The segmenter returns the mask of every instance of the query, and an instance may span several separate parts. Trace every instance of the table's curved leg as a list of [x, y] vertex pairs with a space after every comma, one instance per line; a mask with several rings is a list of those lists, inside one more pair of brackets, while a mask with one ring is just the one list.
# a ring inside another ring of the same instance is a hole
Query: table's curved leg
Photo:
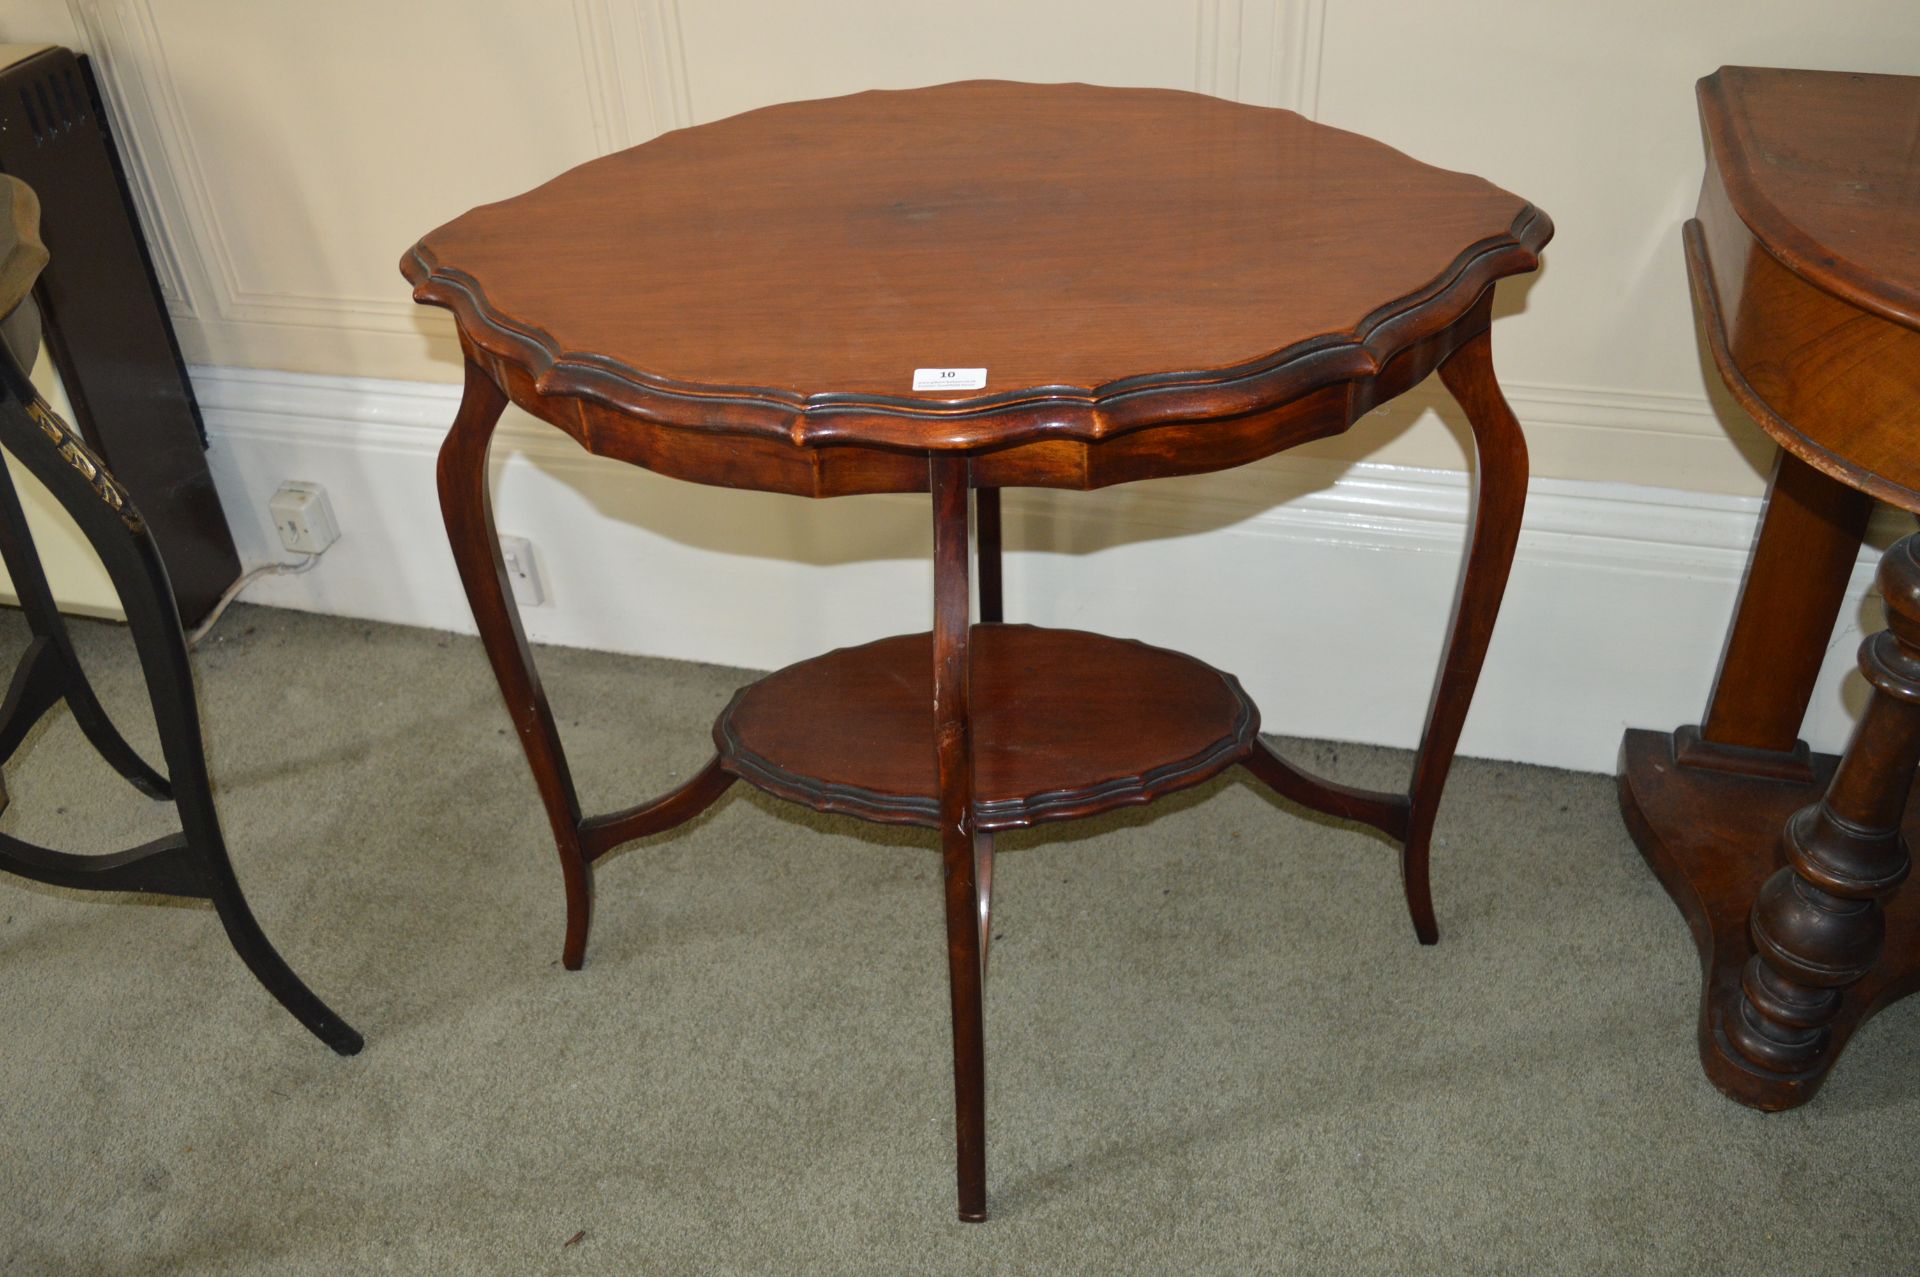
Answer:
[[935, 748], [941, 811], [941, 833], [955, 1075], [958, 1216], [966, 1222], [986, 1219], [985, 1162], [985, 1104], [982, 975], [983, 917], [975, 834], [969, 676], [970, 599], [969, 586], [969, 462], [965, 457], [935, 458], [929, 463], [934, 525], [935, 609], [933, 633]]
[[1418, 939], [1425, 945], [1437, 942], [1438, 932], [1429, 883], [1430, 843], [1438, 806], [1497, 617], [1518, 538], [1528, 482], [1527, 450], [1523, 434], [1497, 383], [1492, 363], [1490, 332], [1485, 329], [1454, 352], [1439, 370], [1444, 384], [1466, 414], [1475, 440], [1476, 458], [1471, 501], [1469, 544], [1413, 775], [1408, 829], [1402, 852], [1403, 886]]
[[171, 785], [125, 739], [112, 722], [81, 671], [74, 675], [65, 697], [69, 710], [83, 735], [107, 763], [141, 793], [158, 801], [169, 801], [172, 797]]
[[568, 970], [581, 968], [591, 919], [592, 888], [591, 865], [580, 839], [581, 810], [559, 736], [510, 593], [493, 518], [488, 480], [488, 455], [491, 436], [508, 400], [487, 372], [468, 357], [461, 407], [438, 456], [439, 498], [450, 546], [483, 642], [548, 815], [565, 879], [567, 918], [563, 963]]

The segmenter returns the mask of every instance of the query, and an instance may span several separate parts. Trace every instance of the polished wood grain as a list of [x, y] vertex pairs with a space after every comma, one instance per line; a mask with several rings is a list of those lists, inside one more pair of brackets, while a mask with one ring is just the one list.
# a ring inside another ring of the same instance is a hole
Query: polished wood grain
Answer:
[[1916, 167], [1916, 148], [1920, 146], [1920, 76], [1727, 66], [1700, 81], [1697, 93], [1703, 121], [1732, 210], [1789, 272], [1857, 308], [1911, 329], [1920, 329], [1920, 172]]
[[[1350, 402], [1314, 421], [1312, 433], [1332, 433], [1411, 381], [1369, 386], [1399, 355], [1457, 322], [1497, 278], [1533, 269], [1552, 226], [1535, 208], [1477, 178], [1425, 166], [1381, 144], [1282, 112], [1171, 91], [976, 82], [776, 106], [678, 133], [580, 167], [525, 195], [477, 209], [426, 236], [401, 263], [418, 299], [452, 309], [470, 342], [527, 373], [509, 392], [528, 410], [566, 429], [590, 449], [711, 483], [736, 481], [725, 456], [661, 455], [671, 439], [650, 426], [699, 427], [806, 449], [846, 443], [915, 451], [965, 451], [1050, 441], [1053, 484], [1072, 486], [1092, 443], [1145, 428], [1261, 415], [1327, 385], [1345, 386]], [[968, 394], [910, 391], [915, 368], [986, 367], [988, 387]], [[925, 475], [900, 470], [823, 491], [924, 490]], [[1217, 469], [1302, 441], [1297, 428], [1282, 428]], [[1446, 351], [1403, 373], [1416, 382]], [[1042, 482], [1021, 474], [979, 483]]]
[[1827, 651], [1874, 503], [1864, 492], [1835, 481], [1784, 449], [1778, 452], [1731, 628], [1701, 726], [1685, 729], [1675, 748], [1683, 764], [1803, 781], [1813, 778], [1807, 750], [1797, 737]]
[[[1920, 392], [1920, 78], [1728, 67], [1700, 81], [1698, 97], [1710, 149], [1698, 214], [1682, 233], [1694, 299], [1713, 359], [1732, 393], [1782, 448], [1717, 679], [1702, 723], [1661, 736], [1630, 732], [1622, 750], [1621, 803], [1643, 853], [1693, 924], [1706, 972], [1700, 1047], [1707, 1075], [1732, 1097], [1758, 1108], [1785, 1108], [1810, 1098], [1859, 1021], [1913, 987], [1920, 954], [1910, 945], [1863, 957], [1857, 923], [1880, 907], [1889, 886], [1867, 871], [1853, 880], [1821, 879], [1819, 846], [1839, 847], [1865, 819], [1886, 846], [1905, 806], [1913, 766], [1905, 733], [1885, 725], [1903, 713], [1880, 703], [1902, 695], [1882, 688], [1826, 799], [1859, 818], [1832, 823], [1815, 803], [1837, 760], [1811, 754], [1797, 736], [1841, 606], [1874, 497], [1920, 511], [1920, 451], [1913, 447]], [[1745, 938], [1751, 929], [1769, 956], [1757, 966]], [[1800, 870], [1782, 869], [1782, 846]]]
[[1782, 447], [1839, 481], [1904, 508], [1920, 510], [1920, 456], [1911, 406], [1920, 402], [1920, 106], [1920, 78], [1726, 68], [1700, 82], [1699, 104], [1713, 151], [1696, 219], [1684, 228], [1690, 275], [1715, 362], [1736, 399]]
[[[568, 890], [567, 966], [580, 965], [590, 919], [592, 862], [620, 841], [659, 832], [704, 810], [736, 776], [796, 803], [939, 830], [952, 1023], [958, 1215], [987, 1215], [982, 990], [989, 952], [994, 831], [1149, 801], [1242, 762], [1254, 777], [1302, 805], [1374, 825], [1402, 844], [1404, 890], [1419, 941], [1437, 940], [1427, 870], [1433, 824], [1512, 561], [1528, 481], [1524, 442], [1494, 378], [1490, 330], [1496, 281], [1535, 268], [1551, 223], [1517, 196], [1291, 114], [1168, 91], [975, 83], [779, 106], [656, 139], [432, 231], [401, 262], [418, 300], [453, 312], [468, 364], [467, 396], [440, 458], [447, 531], [487, 650], [549, 815]], [[1412, 782], [1403, 794], [1358, 790], [1308, 774], [1257, 739], [1258, 713], [1232, 678], [1182, 655], [1086, 633], [1004, 624], [1004, 487], [1091, 488], [1236, 466], [1341, 430], [1437, 370], [1464, 411], [1476, 441], [1472, 528]], [[878, 492], [927, 492], [934, 512], [934, 611], [931, 629], [805, 660], [744, 689], [715, 724], [716, 759], [661, 799], [585, 819], [506, 586], [488, 504], [487, 440], [509, 400], [600, 454], [695, 482], [816, 497]], [[968, 392], [912, 392], [914, 369], [986, 367], [987, 386]], [[980, 616], [970, 606], [976, 554]]]
[[[934, 601], [931, 637], [931, 732], [943, 867], [954, 1078], [958, 1216], [962, 1221], [979, 1222], [987, 1217], [982, 920], [988, 907], [982, 888], [988, 879], [992, 853], [990, 835], [976, 827], [977, 777], [971, 652], [973, 632], [969, 572], [971, 525], [970, 461], [963, 456], [933, 456], [928, 461], [934, 532]], [[924, 755], [926, 737], [906, 747]]]
[[[1259, 715], [1236, 680], [1188, 656], [1144, 644], [1078, 631], [983, 623], [970, 636], [970, 706], [975, 828], [996, 830], [1088, 816], [1199, 784], [1245, 757], [1256, 739]], [[713, 729], [724, 765], [760, 788], [805, 805], [876, 821], [937, 827], [941, 819], [935, 761], [921, 746], [933, 733], [931, 638], [923, 632], [839, 650], [790, 666], [741, 690]]]
[[1849, 993], [1880, 964], [1886, 929], [1884, 902], [1908, 875], [1911, 862], [1899, 828], [1920, 761], [1920, 556], [1920, 534], [1898, 542], [1883, 558], [1878, 581], [1889, 608], [1891, 627], [1862, 643], [1859, 666], [1872, 691], [1867, 706], [1823, 797], [1790, 817], [1781, 836], [1786, 864], [1767, 879], [1754, 900], [1749, 927], [1757, 952], [1743, 970], [1740, 993], [1724, 1023], [1734, 1049], [1762, 1072], [1789, 1076], [1815, 1070], [1829, 1058], [1832, 1025]]
[[440, 502], [455, 560], [485, 648], [547, 813], [562, 869], [567, 910], [562, 962], [573, 971], [583, 967], [592, 911], [592, 863], [620, 844], [677, 826], [711, 806], [729, 787], [732, 778], [711, 763], [689, 782], [649, 803], [600, 816], [584, 817], [565, 753], [508, 584], [488, 491], [487, 461], [492, 435], [508, 401], [479, 365], [470, 358], [461, 408], [443, 443], [437, 463]]

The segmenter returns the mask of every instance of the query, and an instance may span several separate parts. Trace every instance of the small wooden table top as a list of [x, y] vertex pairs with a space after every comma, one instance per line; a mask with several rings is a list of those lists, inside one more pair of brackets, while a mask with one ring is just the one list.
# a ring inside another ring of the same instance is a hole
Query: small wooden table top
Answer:
[[[466, 396], [440, 457], [441, 508], [477, 623], [547, 808], [568, 892], [567, 967], [584, 961], [594, 861], [619, 844], [673, 827], [712, 804], [736, 778], [814, 808], [939, 829], [953, 1018], [959, 1215], [986, 1217], [982, 1017], [994, 831], [1144, 803], [1238, 765], [1298, 803], [1379, 828], [1401, 846], [1405, 895], [1418, 939], [1437, 940], [1427, 869], [1435, 815], [1510, 567], [1527, 486], [1526, 445], [1493, 377], [1489, 331], [1495, 281], [1535, 268], [1551, 224], [1518, 196], [1292, 114], [1178, 92], [978, 82], [778, 106], [676, 133], [582, 166], [523, 196], [474, 210], [425, 237], [401, 262], [417, 299], [454, 312], [468, 363]], [[1001, 623], [999, 488], [1021, 485], [1079, 488], [1235, 466], [1331, 433], [1437, 370], [1466, 412], [1479, 461], [1469, 552], [1414, 773], [1406, 792], [1362, 791], [1301, 772], [1260, 739], [1258, 713], [1234, 679], [1181, 654], [1080, 631]], [[697, 482], [815, 496], [929, 491], [933, 504], [935, 583], [932, 629], [806, 660], [744, 688], [715, 724], [716, 757], [675, 791], [623, 811], [585, 817], [503, 577], [486, 479], [487, 442], [509, 398], [595, 452]], [[981, 625], [972, 623], [969, 542], [977, 511]]]
[[[995, 483], [1082, 487], [1144, 476], [1133, 467], [1088, 470], [1087, 445], [1135, 430], [1272, 409], [1327, 383], [1352, 386], [1353, 402], [1310, 423], [1325, 434], [1427, 374], [1435, 358], [1408, 352], [1466, 314], [1494, 279], [1531, 269], [1552, 228], [1534, 208], [1478, 178], [1428, 167], [1376, 142], [1281, 112], [1172, 91], [976, 82], [776, 106], [677, 133], [579, 167], [524, 195], [474, 210], [426, 236], [401, 264], [419, 299], [452, 309], [468, 342], [517, 369], [515, 400], [598, 449], [700, 481], [737, 483], [745, 460], [766, 463], [748, 485], [814, 494], [924, 488], [927, 452], [1018, 449], [992, 462]], [[1245, 462], [1251, 440], [1181, 436], [1153, 474]], [[727, 458], [677, 451], [634, 421], [730, 434]], [[920, 460], [893, 468], [832, 453], [802, 468], [793, 446], [912, 449]], [[917, 369], [984, 370], [983, 386], [917, 391]], [[1300, 441], [1298, 428], [1258, 440], [1268, 451]]]

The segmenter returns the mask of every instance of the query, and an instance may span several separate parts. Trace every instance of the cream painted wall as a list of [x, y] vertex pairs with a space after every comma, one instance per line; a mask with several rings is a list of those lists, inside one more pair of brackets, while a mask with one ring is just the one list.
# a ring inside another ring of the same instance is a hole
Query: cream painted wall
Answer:
[[[1285, 107], [1378, 137], [1430, 162], [1479, 172], [1545, 207], [1560, 227], [1538, 278], [1503, 292], [1496, 358], [1540, 476], [1512, 594], [1465, 743], [1469, 751], [1604, 769], [1623, 722], [1668, 727], [1699, 712], [1771, 449], [1702, 365], [1678, 245], [1702, 172], [1693, 80], [1728, 61], [1920, 72], [1914, 0], [1697, 0], [1683, 5], [1579, 0], [980, 0], [333, 0], [322, 6], [240, 0], [7, 0], [0, 39], [62, 41], [92, 52], [101, 68], [164, 289], [212, 410], [213, 464], [246, 558], [277, 556], [263, 503], [281, 478], [323, 479], [335, 495], [346, 537], [312, 574], [267, 581], [249, 598], [453, 628], [469, 624], [432, 516], [431, 443], [449, 416], [458, 356], [442, 314], [411, 305], [394, 263], [419, 234], [456, 214], [663, 131], [784, 99], [977, 76], [1167, 85]], [[1018, 493], [1010, 504], [1010, 609], [1028, 619], [1109, 629], [1210, 654], [1254, 686], [1276, 729], [1406, 744], [1417, 720], [1459, 533], [1460, 444], [1424, 387], [1334, 439], [1283, 460], [1184, 486], [1140, 485], [1090, 497]], [[527, 615], [534, 638], [759, 665], [925, 622], [921, 515], [883, 499], [820, 503], [706, 492], [584, 457], [553, 433], [517, 416], [502, 434], [502, 527], [533, 536], [556, 581], [553, 602]], [[1876, 620], [1871, 605], [1844, 616], [1806, 733], [1818, 747], [1837, 746], [1860, 699], [1846, 649]], [[1288, 682], [1291, 669], [1346, 669], [1358, 651], [1393, 680]], [[605, 589], [615, 550], [646, 591]], [[1128, 592], [1123, 580], [1165, 581], [1165, 597]], [[1645, 636], [1658, 628], [1670, 652], [1649, 663]], [[780, 626], [751, 625], [773, 600]]]
[[[1691, 83], [1719, 64], [1779, 65], [1920, 74], [1920, 11], [1911, 0], [1728, 0], [1571, 2], [1564, 0], [1477, 0], [1469, 4], [1423, 4], [1392, 0], [1340, 0], [1327, 6], [1316, 115], [1321, 121], [1369, 134], [1438, 165], [1477, 172], [1535, 201], [1554, 217], [1558, 233], [1521, 317], [1502, 324], [1495, 339], [1504, 380], [1573, 395], [1620, 390], [1697, 402], [1718, 385], [1695, 340], [1679, 233], [1698, 196], [1703, 156]], [[1770, 450], [1737, 407], [1719, 413], [1752, 454], [1744, 464], [1729, 448], [1702, 448], [1689, 434], [1722, 434], [1720, 423], [1704, 417], [1647, 423], [1651, 430], [1574, 428], [1533, 435], [1537, 465], [1545, 473], [1699, 489], [1758, 490]]]
[[[787, 99], [983, 75], [1173, 86], [1291, 107], [1386, 140], [1427, 161], [1481, 172], [1547, 208], [1561, 228], [1546, 270], [1499, 330], [1500, 367], [1515, 391], [1557, 407], [1530, 423], [1538, 474], [1755, 492], [1766, 449], [1737, 412], [1710, 406], [1682, 278], [1677, 229], [1693, 202], [1701, 160], [1690, 85], [1723, 61], [1920, 70], [1920, 29], [1909, 0], [1720, 0], [1682, 5], [1484, 0], [1467, 7], [1384, 0], [1119, 0], [838, 0], [800, 5], [754, 0], [341, 0], [315, 7], [215, 0], [18, 0], [0, 20], [0, 37], [78, 42], [99, 59], [131, 148], [144, 210], [162, 245], [162, 272], [192, 362], [445, 382], [458, 372], [445, 321], [410, 306], [392, 264], [417, 234], [476, 203], [513, 193], [587, 158], [672, 128]], [[1319, 454], [1459, 467], [1459, 447], [1416, 399]]]
[[[1503, 377], [1539, 409], [1529, 421], [1537, 474], [1729, 492], [1757, 492], [1767, 449], [1737, 411], [1711, 406], [1684, 287], [1677, 231], [1692, 205], [1702, 164], [1691, 81], [1725, 61], [1920, 71], [1920, 27], [1909, 0], [1717, 0], [1683, 4], [1486, 0], [1462, 7], [1387, 0], [831, 0], [799, 5], [757, 0], [338, 0], [321, 7], [214, 0], [19, 0], [0, 19], [0, 38], [75, 40], [98, 57], [133, 152], [142, 204], [162, 246], [162, 270], [191, 362], [446, 382], [458, 372], [445, 321], [410, 306], [393, 263], [417, 234], [476, 203], [514, 193], [584, 159], [675, 127], [786, 99], [978, 76], [1168, 85], [1294, 108], [1384, 139], [1434, 163], [1477, 171], [1541, 204], [1561, 228], [1538, 284], [1514, 295], [1497, 336]], [[1318, 453], [1459, 468], [1460, 448], [1416, 398]]]

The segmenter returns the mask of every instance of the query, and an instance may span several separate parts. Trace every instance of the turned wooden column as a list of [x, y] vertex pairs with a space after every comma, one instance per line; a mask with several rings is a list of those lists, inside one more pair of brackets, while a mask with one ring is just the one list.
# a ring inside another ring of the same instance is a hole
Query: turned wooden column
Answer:
[[1920, 533], [1898, 542], [1882, 559], [1878, 580], [1889, 610], [1890, 627], [1862, 644], [1860, 665], [1874, 692], [1822, 801], [1802, 809], [1788, 823], [1781, 842], [1788, 864], [1769, 877], [1752, 907], [1751, 927], [1756, 953], [1744, 969], [1736, 1002], [1725, 1022], [1728, 1041], [1754, 1067], [1776, 1074], [1800, 1074], [1822, 1063], [1845, 991], [1875, 969], [1885, 940], [1884, 901], [1908, 874], [1911, 860], [1899, 832], [1916, 766], [1920, 766]]

